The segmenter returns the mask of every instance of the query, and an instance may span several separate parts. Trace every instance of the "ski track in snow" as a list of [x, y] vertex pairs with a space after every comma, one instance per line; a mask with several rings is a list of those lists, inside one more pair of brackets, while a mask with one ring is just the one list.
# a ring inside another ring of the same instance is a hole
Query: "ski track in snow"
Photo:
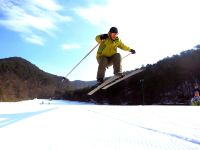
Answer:
[[112, 119], [114, 119], [124, 123], [128, 124], [132, 126], [138, 127], [143, 129], [157, 133], [163, 134], [166, 135], [173, 137], [189, 142], [191, 142], [191, 143], [200, 145], [200, 141], [198, 140], [186, 137], [172, 133], [165, 132], [160, 130], [158, 130], [151, 128], [145, 127], [134, 123], [126, 120], [125, 119], [121, 119], [121, 117], [117, 116], [116, 117], [114, 112], [113, 111], [113, 115], [105, 114], [101, 112], [93, 111], [91, 112], [108, 117]]
[[0, 102], [0, 150], [12, 150], [16, 149], [23, 150], [64, 150], [68, 149], [73, 150], [80, 150], [84, 149], [91, 150], [144, 150], [200, 150], [200, 120], [197, 118], [200, 111], [199, 107], [185, 106], [115, 106], [95, 105], [87, 103], [61, 101], [37, 100], [26, 101], [13, 103], [4, 103]]

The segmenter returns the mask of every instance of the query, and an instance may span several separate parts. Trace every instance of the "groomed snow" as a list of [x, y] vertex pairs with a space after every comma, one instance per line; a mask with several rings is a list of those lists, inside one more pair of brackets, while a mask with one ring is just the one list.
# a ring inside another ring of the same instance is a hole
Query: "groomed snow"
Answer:
[[95, 105], [87, 103], [71, 102], [67, 101], [43, 100], [34, 99], [20, 102], [10, 103], [0, 102], [0, 149], [3, 150], [200, 150], [200, 121], [199, 117], [200, 113], [200, 107], [190, 106], [115, 106]]

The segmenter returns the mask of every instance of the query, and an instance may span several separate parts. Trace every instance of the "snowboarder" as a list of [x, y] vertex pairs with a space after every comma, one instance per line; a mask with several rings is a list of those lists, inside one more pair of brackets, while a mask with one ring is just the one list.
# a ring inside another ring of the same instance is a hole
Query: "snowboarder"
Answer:
[[100, 44], [97, 52], [97, 56], [96, 56], [99, 66], [98, 65], [97, 77], [97, 81], [99, 84], [103, 82], [104, 82], [104, 80], [106, 68], [113, 65], [114, 73], [114, 75], [123, 75], [122, 73], [121, 60], [121, 56], [118, 52], [117, 54], [117, 48], [119, 48], [123, 50], [131, 52], [133, 54], [137, 53], [136, 52], [136, 51], [130, 48], [124, 44], [123, 43], [118, 37], [118, 29], [115, 27], [111, 27], [108, 33], [106, 34], [97, 35], [96, 37], [96, 41]]

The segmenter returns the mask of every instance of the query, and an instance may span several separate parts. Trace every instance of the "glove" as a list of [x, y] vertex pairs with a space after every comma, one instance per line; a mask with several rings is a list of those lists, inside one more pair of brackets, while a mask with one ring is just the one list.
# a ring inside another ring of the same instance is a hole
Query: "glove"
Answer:
[[133, 54], [137, 53], [136, 52], [136, 51], [132, 49], [129, 51]]
[[104, 40], [108, 38], [108, 34], [102, 34], [100, 37], [101, 40]]

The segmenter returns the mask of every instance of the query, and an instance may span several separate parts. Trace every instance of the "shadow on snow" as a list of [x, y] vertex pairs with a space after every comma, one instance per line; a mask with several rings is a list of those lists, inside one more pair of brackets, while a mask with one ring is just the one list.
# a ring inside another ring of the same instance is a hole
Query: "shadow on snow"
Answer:
[[12, 114], [0, 114], [0, 119], [4, 119], [1, 121], [0, 122], [0, 128], [2, 128], [15, 123], [20, 121], [34, 116], [39, 115], [43, 113], [45, 113], [53, 110], [57, 108], [50, 108], [52, 109], [41, 110], [43, 111], [29, 112], [20, 113]]

